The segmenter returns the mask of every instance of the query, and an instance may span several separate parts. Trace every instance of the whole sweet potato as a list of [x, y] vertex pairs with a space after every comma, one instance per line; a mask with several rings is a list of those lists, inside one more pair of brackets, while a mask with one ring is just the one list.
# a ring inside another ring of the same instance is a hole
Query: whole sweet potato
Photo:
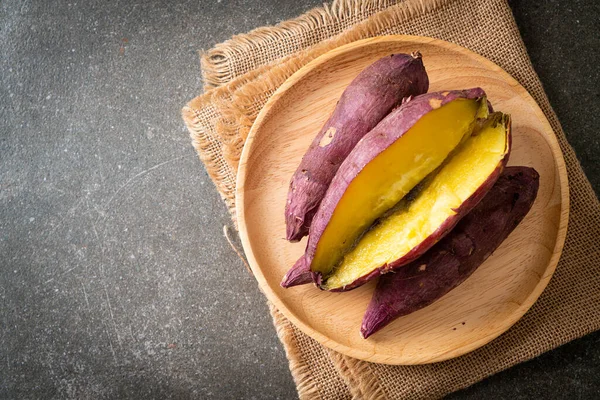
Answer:
[[365, 339], [397, 318], [411, 313], [431, 304], [456, 287], [471, 275], [493, 252], [522, 220], [533, 205], [539, 187], [539, 175], [533, 168], [523, 167], [507, 167], [490, 191], [472, 211], [464, 217], [448, 235], [417, 260], [391, 273], [381, 276], [371, 301], [364, 316], [361, 328], [361, 334]]
[[286, 238], [291, 241], [297, 241], [307, 234], [314, 215], [338, 168], [362, 137], [374, 127], [395, 107], [399, 105], [404, 97], [427, 93], [429, 82], [420, 54], [416, 52], [411, 55], [405, 54], [393, 54], [377, 61], [362, 71], [345, 90], [332, 114], [313, 141], [303, 158], [290, 183], [285, 213], [286, 223]]

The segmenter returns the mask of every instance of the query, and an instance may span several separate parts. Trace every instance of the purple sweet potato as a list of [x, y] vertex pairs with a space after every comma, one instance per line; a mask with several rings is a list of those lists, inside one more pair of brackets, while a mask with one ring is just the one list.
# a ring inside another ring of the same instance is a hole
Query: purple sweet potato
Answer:
[[321, 284], [337, 266], [343, 257], [372, 223], [397, 203], [428, 175], [439, 167], [453, 150], [470, 136], [478, 120], [488, 116], [487, 102], [484, 91], [479, 88], [460, 91], [448, 91], [425, 94], [412, 99], [393, 111], [361, 140], [342, 164], [335, 176], [313, 220], [305, 253], [306, 261], [314, 275], [314, 280], [322, 289], [328, 289]]
[[452, 231], [420, 258], [392, 273], [381, 276], [362, 322], [361, 334], [365, 339], [397, 318], [411, 313], [431, 304], [459, 285], [477, 269], [505, 239], [521, 221], [532, 207], [537, 194], [539, 183], [539, 175], [533, 168], [523, 167], [507, 167], [486, 196], [455, 227]]
[[293, 242], [298, 241], [308, 233], [311, 222], [338, 168], [362, 137], [371, 130], [395, 107], [399, 105], [404, 97], [418, 95], [427, 92], [429, 84], [428, 78], [420, 55], [417, 51], [411, 55], [405, 54], [393, 54], [377, 61], [362, 71], [344, 91], [333, 113], [313, 141], [292, 178], [290, 184], [285, 213], [287, 239]]
[[306, 259], [303, 254], [296, 262], [288, 271], [283, 278], [281, 285], [282, 287], [287, 288], [299, 285], [307, 284], [312, 282], [312, 275], [309, 267], [306, 263]]

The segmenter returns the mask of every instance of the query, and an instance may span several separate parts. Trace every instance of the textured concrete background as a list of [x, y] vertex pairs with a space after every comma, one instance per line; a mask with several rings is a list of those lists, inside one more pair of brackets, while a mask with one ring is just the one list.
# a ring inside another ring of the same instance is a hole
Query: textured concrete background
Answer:
[[[318, 4], [322, 0], [299, 0], [283, 3], [275, 0], [159, 1], [29, 1], [5, 0], [0, 3], [0, 381], [0, 398], [292, 398], [296, 396], [283, 351], [276, 337], [262, 294], [222, 236], [222, 226], [231, 223], [225, 209], [195, 154], [180, 117], [180, 107], [201, 91], [197, 49], [206, 48], [235, 34], [292, 17]], [[515, 1], [511, 3], [534, 65], [596, 191], [600, 189], [599, 81], [600, 47], [597, 25], [600, 13], [596, 0], [574, 1]], [[600, 334], [594, 334], [496, 376], [451, 397], [456, 398], [599, 397]]]

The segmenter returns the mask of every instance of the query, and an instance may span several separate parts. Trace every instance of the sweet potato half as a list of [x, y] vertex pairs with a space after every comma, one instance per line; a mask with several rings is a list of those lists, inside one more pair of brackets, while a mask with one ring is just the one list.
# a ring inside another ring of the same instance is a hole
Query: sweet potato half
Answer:
[[342, 95], [333, 113], [313, 141], [292, 178], [290, 184], [285, 212], [286, 224], [286, 238], [291, 241], [297, 241], [307, 234], [314, 215], [334, 176], [341, 164], [363, 136], [379, 123], [394, 107], [398, 106], [404, 97], [418, 95], [427, 92], [429, 84], [428, 78], [420, 55], [417, 51], [411, 55], [405, 54], [393, 54], [377, 61], [365, 69], [351, 82]]
[[425, 179], [410, 195], [405, 198], [384, 218], [363, 235], [355, 247], [345, 255], [339, 265], [328, 274], [320, 276], [320, 287], [326, 290], [341, 291], [352, 289], [375, 277], [407, 264], [420, 256], [451, 230], [461, 218], [465, 215], [483, 198], [499, 177], [508, 159], [511, 141], [510, 128], [510, 116], [494, 112], [479, 130], [458, 147], [439, 169]]
[[359, 237], [373, 222], [394, 205], [444, 161], [453, 150], [471, 134], [479, 119], [487, 117], [488, 109], [484, 91], [479, 88], [462, 91], [450, 91], [425, 94], [414, 98], [393, 111], [385, 118], [359, 142], [339, 168], [324, 198], [312, 223], [305, 253], [306, 261], [314, 275], [316, 283], [320, 284], [320, 278], [329, 276], [346, 252], [352, 248]]
[[[298, 260], [283, 279], [282, 286], [287, 287], [307, 283], [311, 266], [320, 274], [331, 270], [364, 230], [378, 217], [407, 193], [429, 173], [437, 167], [459, 143], [471, 134], [478, 121], [487, 117], [489, 105], [481, 88], [476, 88], [463, 91], [447, 91], [418, 96], [392, 112], [362, 140], [340, 168], [322, 204], [314, 224], [304, 257]], [[318, 265], [325, 264], [324, 268]]]
[[463, 282], [488, 258], [522, 220], [530, 210], [536, 197], [539, 185], [539, 175], [533, 168], [523, 167], [507, 167], [496, 183], [477, 206], [457, 224], [455, 228], [444, 238], [417, 260], [399, 269], [394, 273], [386, 274], [380, 278], [373, 296], [364, 316], [361, 328], [361, 334], [365, 339], [399, 317], [406, 315], [430, 305]]

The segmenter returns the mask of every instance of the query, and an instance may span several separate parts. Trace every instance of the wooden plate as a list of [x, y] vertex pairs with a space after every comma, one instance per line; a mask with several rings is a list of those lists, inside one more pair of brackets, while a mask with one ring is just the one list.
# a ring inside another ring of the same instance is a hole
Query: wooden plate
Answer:
[[[417, 364], [441, 361], [467, 353], [487, 343], [509, 329], [534, 303], [548, 283], [558, 262], [566, 234], [569, 207], [567, 175], [561, 151], [551, 127], [538, 106], [525, 89], [499, 67], [484, 58], [454, 44], [429, 38], [408, 36], [387, 36], [359, 41], [336, 49], [320, 57], [304, 67], [287, 80], [270, 99], [256, 120], [243, 151], [237, 181], [237, 216], [242, 243], [249, 262], [262, 290], [281, 312], [305, 333], [324, 345], [347, 355], [372, 362], [392, 364]], [[306, 240], [292, 245], [285, 240], [284, 208], [289, 182], [305, 151], [332, 111], [343, 90], [360, 71], [379, 58], [397, 52], [409, 53], [420, 50], [430, 79], [430, 91], [467, 88], [479, 86], [485, 89], [495, 109], [510, 113], [513, 119], [513, 148], [508, 165], [533, 166], [540, 173], [540, 187], [535, 204], [525, 219], [487, 261], [464, 283], [430, 306], [397, 320], [367, 340], [360, 338], [359, 329], [363, 315], [374, 289], [374, 281], [347, 293], [331, 293], [318, 290], [312, 284], [283, 290], [279, 284], [284, 274], [304, 251]]]

